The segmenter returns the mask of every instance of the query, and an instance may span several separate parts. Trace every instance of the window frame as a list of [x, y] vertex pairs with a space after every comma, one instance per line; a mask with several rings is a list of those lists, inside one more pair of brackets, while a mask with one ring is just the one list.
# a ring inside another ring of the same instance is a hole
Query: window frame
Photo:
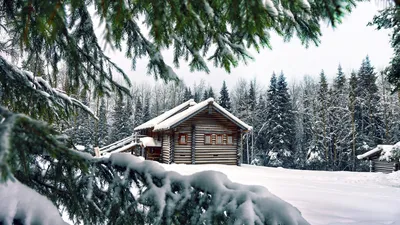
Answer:
[[[229, 135], [228, 133], [227, 137], [226, 142], [228, 145], [234, 145], [234, 142], [233, 135]], [[230, 136], [232, 141], [230, 144], [229, 140], [229, 138]]]
[[[212, 138], [212, 134], [204, 134], [204, 144], [207, 145], [212, 145], [213, 143]], [[206, 142], [206, 138], [207, 136], [210, 137], [210, 143], [208, 143]]]
[[[187, 145], [188, 143], [188, 134], [184, 133], [179, 133], [178, 138], [178, 144], [181, 145]], [[182, 142], [181, 139], [182, 136], [186, 137], [185, 138], [185, 142]]]

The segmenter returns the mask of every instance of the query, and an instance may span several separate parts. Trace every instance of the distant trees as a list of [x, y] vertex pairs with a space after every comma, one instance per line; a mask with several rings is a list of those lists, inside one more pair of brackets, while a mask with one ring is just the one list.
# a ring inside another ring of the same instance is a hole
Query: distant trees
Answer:
[[[400, 96], [392, 91], [393, 87], [386, 79], [386, 70], [379, 72], [379, 78], [367, 56], [358, 70], [346, 75], [339, 64], [335, 77], [330, 82], [323, 70], [317, 79], [307, 76], [300, 82], [289, 87], [282, 72], [279, 76], [274, 73], [267, 88], [258, 85], [256, 80], [239, 79], [231, 90], [224, 81], [217, 96], [213, 89], [203, 81], [191, 86], [180, 84], [154, 85], [134, 84], [131, 91], [132, 99], [121, 99], [117, 96], [100, 99], [93, 107], [98, 109], [99, 124], [79, 114], [71, 124], [73, 132], [71, 135], [75, 143], [86, 146], [102, 146], [131, 135], [134, 127], [139, 125], [187, 100], [203, 94], [202, 99], [213, 96], [219, 104], [254, 128], [253, 132], [243, 136], [243, 163], [251, 163], [268, 166], [280, 166], [290, 168], [328, 170], [366, 170], [365, 163], [356, 159], [357, 155], [380, 143], [394, 143], [400, 140]], [[81, 100], [86, 101], [83, 94]]]

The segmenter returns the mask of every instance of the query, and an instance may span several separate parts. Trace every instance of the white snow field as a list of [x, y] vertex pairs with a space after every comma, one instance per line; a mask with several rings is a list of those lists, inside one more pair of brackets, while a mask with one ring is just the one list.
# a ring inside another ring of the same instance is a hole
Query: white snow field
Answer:
[[299, 209], [306, 220], [313, 225], [378, 225], [382, 224], [387, 225], [400, 225], [400, 172], [388, 174], [376, 173], [312, 171], [293, 170], [280, 168], [259, 167], [255, 166], [243, 165], [239, 167], [235, 166], [219, 165], [205, 165], [161, 164], [166, 170], [175, 171], [183, 175], [187, 175], [202, 171], [209, 170], [219, 171], [227, 175], [230, 180], [238, 183], [264, 186], [271, 192]]

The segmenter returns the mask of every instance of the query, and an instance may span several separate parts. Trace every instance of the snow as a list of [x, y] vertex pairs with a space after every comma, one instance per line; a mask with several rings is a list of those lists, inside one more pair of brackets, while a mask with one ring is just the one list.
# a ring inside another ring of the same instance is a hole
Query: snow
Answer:
[[84, 151], [85, 150], [85, 146], [81, 145], [76, 145], [75, 148], [80, 151]]
[[248, 130], [252, 130], [252, 127], [248, 125], [230, 113], [214, 101], [214, 98], [210, 98], [208, 99], [203, 101], [181, 112], [176, 114], [160, 123], [154, 126], [154, 131], [160, 131], [169, 129], [173, 126], [179, 122], [192, 115], [200, 111], [205, 109], [209, 104], [213, 104], [213, 107], [232, 120], [236, 123], [245, 128]]
[[[52, 225], [67, 224], [62, 219], [59, 212], [50, 200], [34, 191], [28, 187], [15, 180], [14, 182], [9, 180], [5, 183], [0, 183], [0, 220], [4, 225], [13, 224], [13, 219], [17, 219], [21, 221], [22, 224], [31, 224]], [[34, 207], [39, 206], [41, 207]]]
[[278, 10], [276, 9], [274, 4], [272, 0], [265, 0], [264, 3], [266, 7], [266, 8], [271, 15], [271, 16], [275, 17], [278, 16]]
[[379, 160], [383, 161], [384, 160], [389, 162], [393, 160], [393, 158], [399, 157], [400, 155], [400, 142], [398, 142], [390, 148], [383, 149], [380, 156]]
[[399, 142], [394, 145], [379, 145], [375, 148], [363, 154], [357, 156], [358, 159], [363, 159], [380, 152], [380, 155], [379, 160], [384, 161], [382, 160], [391, 161], [392, 159], [393, 154], [395, 154], [395, 151], [400, 151], [400, 142]]
[[[200, 216], [199, 221], [203, 221], [207, 224], [211, 222], [216, 213], [225, 213], [232, 216], [227, 218], [232, 224], [274, 224], [282, 224], [305, 225], [309, 224], [304, 219], [296, 208], [272, 194], [265, 187], [253, 185], [247, 185], [231, 182], [225, 174], [213, 171], [203, 171], [188, 176], [184, 176], [172, 171], [165, 171], [161, 164], [153, 161], [144, 161], [138, 158], [128, 154], [118, 153], [120, 154], [113, 154], [108, 158], [103, 158], [104, 162], [114, 165], [127, 168], [127, 171], [132, 170], [145, 178], [146, 189], [137, 201], [145, 205], [150, 203], [158, 218], [163, 217], [170, 218], [171, 208], [182, 207], [187, 201], [191, 201], [190, 197], [194, 191], [206, 194], [210, 196], [208, 206]], [[179, 185], [179, 189], [174, 191], [172, 185]], [[163, 181], [160, 183], [153, 183], [157, 180]]]
[[109, 154], [123, 152], [128, 150], [133, 147], [138, 145], [138, 143], [134, 142], [128, 144], [124, 146], [123, 146], [120, 148], [118, 148], [110, 152], [100, 152], [100, 154], [105, 156], [108, 157], [111, 155]]
[[214, 170], [226, 174], [229, 179], [235, 182], [252, 185], [260, 185], [267, 188], [271, 193], [288, 202], [301, 211], [302, 215], [310, 224], [317, 225], [384, 225], [400, 225], [400, 171], [389, 174], [378, 173], [311, 171], [294, 170], [278, 168], [261, 167], [246, 165], [240, 167], [223, 165], [205, 165], [161, 164], [167, 171], [175, 171], [184, 175], [188, 175], [203, 171]]
[[144, 137], [139, 139], [142, 146], [145, 147], [161, 147], [161, 142], [154, 140], [154, 138], [150, 137]]
[[151, 128], [152, 128], [159, 123], [167, 119], [175, 114], [180, 111], [187, 107], [191, 104], [195, 103], [193, 99], [191, 99], [187, 101], [168, 111], [146, 122], [142, 124], [135, 128], [134, 129], [135, 131], [140, 130]]

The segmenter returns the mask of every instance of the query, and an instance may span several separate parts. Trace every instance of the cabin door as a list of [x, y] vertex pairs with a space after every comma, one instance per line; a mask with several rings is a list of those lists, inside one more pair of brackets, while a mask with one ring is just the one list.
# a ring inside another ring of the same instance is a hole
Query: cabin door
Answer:
[[146, 147], [145, 150], [145, 159], [147, 160], [160, 161], [161, 155], [161, 147]]

